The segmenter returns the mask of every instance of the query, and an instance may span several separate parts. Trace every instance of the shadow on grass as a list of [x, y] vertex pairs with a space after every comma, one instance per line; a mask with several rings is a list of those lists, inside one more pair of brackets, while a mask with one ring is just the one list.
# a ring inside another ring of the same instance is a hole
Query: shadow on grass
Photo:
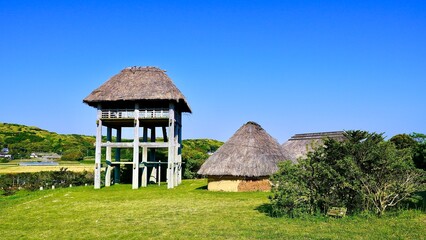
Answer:
[[254, 209], [261, 213], [265, 214], [266, 216], [275, 218], [276, 216], [275, 217], [272, 213], [272, 205], [268, 203], [264, 203], [266, 204], [262, 204]]
[[195, 189], [197, 190], [207, 190], [207, 188], [208, 190], [207, 185], [202, 186]]

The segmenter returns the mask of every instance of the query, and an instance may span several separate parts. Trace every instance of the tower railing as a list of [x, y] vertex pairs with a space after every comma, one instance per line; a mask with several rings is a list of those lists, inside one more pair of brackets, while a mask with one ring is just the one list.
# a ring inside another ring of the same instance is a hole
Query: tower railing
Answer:
[[[101, 119], [134, 119], [135, 117], [135, 110], [133, 109], [102, 109]], [[156, 108], [152, 109], [139, 109], [139, 119], [168, 119], [169, 117], [169, 110], [167, 109], [159, 108]]]

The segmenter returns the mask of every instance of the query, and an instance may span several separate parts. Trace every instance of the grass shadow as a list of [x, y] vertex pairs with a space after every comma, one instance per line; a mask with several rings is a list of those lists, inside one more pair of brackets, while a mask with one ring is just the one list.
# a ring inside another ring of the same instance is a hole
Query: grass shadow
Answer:
[[264, 214], [269, 217], [275, 217], [272, 213], [272, 204], [266, 203], [264, 204], [263, 204], [255, 208], [255, 210], [256, 210], [261, 213]]
[[207, 185], [205, 185], [200, 187], [199, 187], [194, 190], [207, 190], [208, 189]]

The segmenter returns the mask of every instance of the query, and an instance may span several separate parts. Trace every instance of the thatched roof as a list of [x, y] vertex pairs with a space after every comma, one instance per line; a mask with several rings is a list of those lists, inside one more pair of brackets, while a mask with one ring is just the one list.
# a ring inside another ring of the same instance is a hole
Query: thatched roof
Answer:
[[198, 174], [210, 176], [235, 176], [252, 177], [269, 176], [278, 170], [277, 162], [285, 160], [278, 142], [273, 138], [258, 124], [254, 122], [247, 122], [226, 142], [211, 156], [207, 159], [198, 172]]
[[282, 145], [282, 149], [286, 159], [296, 162], [299, 157], [306, 157], [307, 153], [318, 147], [322, 145], [325, 138], [331, 138], [339, 140], [343, 140], [345, 138], [342, 131], [335, 131], [333, 132], [307, 133], [303, 134], [296, 134], [293, 136], [286, 142]]
[[91, 106], [96, 107], [98, 103], [109, 105], [124, 105], [133, 102], [151, 103], [158, 103], [168, 107], [168, 102], [172, 101], [177, 103], [178, 106], [182, 112], [192, 112], [184, 96], [165, 73], [165, 71], [155, 67], [129, 67], [124, 69], [119, 73], [111, 78], [106, 82], [96, 89], [83, 100], [83, 102]]

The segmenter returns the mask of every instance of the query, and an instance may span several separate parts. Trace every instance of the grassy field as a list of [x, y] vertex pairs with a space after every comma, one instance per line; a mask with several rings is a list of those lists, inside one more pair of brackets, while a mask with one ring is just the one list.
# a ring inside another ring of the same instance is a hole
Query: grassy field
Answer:
[[[74, 161], [59, 161], [59, 166], [19, 166], [19, 162], [23, 161], [24, 162], [30, 160], [14, 160], [7, 163], [0, 163], [0, 174], [13, 173], [31, 172], [48, 171], [57, 171], [61, 168], [68, 168], [69, 171], [80, 172], [85, 170], [88, 171], [93, 171], [94, 165], [94, 161], [80, 161], [82, 162]], [[33, 159], [30, 161], [34, 161]]]
[[16, 195], [0, 198], [0, 235], [2, 239], [137, 239], [426, 239], [426, 214], [415, 211], [406, 211], [396, 216], [389, 215], [382, 218], [370, 217], [349, 217], [342, 219], [319, 218], [301, 219], [271, 218], [263, 210], [268, 202], [268, 193], [236, 193], [210, 192], [205, 189], [206, 180], [186, 180], [177, 188], [168, 190], [164, 185], [159, 187], [154, 185], [138, 190], [131, 190], [131, 185], [116, 185], [112, 187], [95, 190], [91, 187], [81, 187], [31, 192], [20, 192]]

